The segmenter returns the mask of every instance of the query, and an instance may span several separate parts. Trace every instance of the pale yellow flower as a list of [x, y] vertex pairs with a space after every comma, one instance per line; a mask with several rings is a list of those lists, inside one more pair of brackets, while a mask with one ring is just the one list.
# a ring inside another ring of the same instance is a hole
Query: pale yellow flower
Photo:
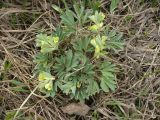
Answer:
[[52, 83], [48, 83], [45, 85], [45, 89], [49, 91], [52, 90]]
[[102, 29], [103, 23], [98, 23], [100, 24], [95, 24], [89, 27], [89, 31], [90, 30], [94, 32], [98, 31], [101, 27]]
[[53, 37], [54, 43], [58, 43], [59, 41], [59, 37]]

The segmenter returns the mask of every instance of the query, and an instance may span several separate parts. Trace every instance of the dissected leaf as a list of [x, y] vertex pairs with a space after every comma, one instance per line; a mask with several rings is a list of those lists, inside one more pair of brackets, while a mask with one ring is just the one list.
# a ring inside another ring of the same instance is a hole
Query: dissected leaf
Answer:
[[78, 52], [83, 52], [81, 53], [85, 52], [89, 52], [93, 51], [89, 45], [90, 43], [90, 38], [86, 38], [78, 40], [76, 42], [72, 43], [74, 49]]
[[91, 16], [89, 15], [93, 12], [92, 11], [88, 9], [89, 10], [85, 10], [85, 8], [82, 4], [82, 3], [78, 4], [75, 4], [73, 5], [75, 13], [76, 13], [75, 17], [77, 18], [77, 22], [79, 22], [77, 24], [81, 26], [82, 26], [86, 23], [88, 22], [88, 16]]
[[124, 42], [122, 40], [122, 34], [118, 33], [114, 30], [113, 30], [109, 32], [106, 32], [107, 36], [107, 40], [106, 44], [107, 44], [106, 48], [109, 49], [116, 51], [123, 48], [124, 44]]
[[99, 92], [99, 87], [96, 81], [91, 81], [87, 88], [86, 92], [87, 92], [89, 96], [96, 95], [94, 94]]
[[104, 92], [109, 92], [109, 89], [104, 80], [101, 79], [100, 87], [101, 87]]
[[[57, 59], [57, 64], [55, 64], [54, 69], [58, 78], [60, 86], [60, 88], [63, 92], [64, 93], [81, 101], [82, 101], [88, 97], [95, 94], [95, 93], [99, 91], [99, 89], [98, 85], [94, 80], [94, 73], [92, 64], [87, 63], [89, 62], [87, 58], [82, 54], [76, 53], [78, 54], [73, 54], [73, 51], [68, 51], [65, 56], [61, 56], [61, 59]], [[86, 94], [83, 92], [87, 90], [87, 91]], [[81, 84], [81, 83], [85, 83], [86, 84]]]
[[100, 87], [101, 85], [102, 90], [106, 92], [109, 92], [109, 88], [110, 89], [113, 91], [115, 91], [116, 86], [115, 77], [116, 79], [115, 74], [115, 72], [116, 68], [114, 64], [112, 64], [109, 62], [103, 62], [101, 66], [101, 74], [102, 72]]
[[68, 27], [74, 27], [74, 26], [76, 23], [74, 19], [75, 15], [71, 10], [67, 10], [65, 13], [60, 16], [62, 20], [62, 23]]
[[48, 56], [47, 55], [42, 53], [37, 53], [39, 54], [36, 54], [34, 58], [34, 62], [39, 63], [44, 63], [48, 61]]

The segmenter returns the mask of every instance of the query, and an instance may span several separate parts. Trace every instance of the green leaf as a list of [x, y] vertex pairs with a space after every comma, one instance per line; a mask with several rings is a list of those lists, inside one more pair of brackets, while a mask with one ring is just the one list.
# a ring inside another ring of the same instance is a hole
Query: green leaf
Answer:
[[[58, 77], [57, 81], [59, 81], [59, 87], [62, 91], [64, 93], [76, 99], [81, 100], [87, 99], [90, 95], [94, 95], [97, 92], [99, 92], [99, 88], [98, 84], [94, 81], [94, 76], [93, 78], [94, 73], [93, 68], [94, 68], [92, 64], [90, 64], [88, 58], [87, 60], [86, 56], [78, 52], [72, 53], [74, 52], [70, 50], [68, 51], [67, 51], [65, 55], [61, 56], [60, 59], [56, 59], [57, 61], [57, 63], [53, 67], [56, 73], [57, 79]], [[87, 93], [85, 92], [86, 90], [87, 88]]]
[[[55, 37], [53, 36], [48, 36], [45, 34], [38, 34], [37, 36], [36, 43], [37, 47], [41, 47], [41, 52], [44, 53], [52, 52], [53, 50], [57, 50], [58, 49], [58, 45], [59, 43], [57, 41], [57, 37], [59, 41], [59, 39], [56, 35]], [[56, 43], [55, 41], [56, 38]]]
[[78, 25], [82, 27], [84, 24], [88, 22], [88, 16], [90, 16], [91, 12], [91, 10], [87, 9], [89, 10], [85, 10], [85, 6], [84, 8], [83, 3], [78, 3], [73, 5], [75, 13], [76, 13], [75, 18], [77, 19]]
[[102, 74], [103, 76], [108, 79], [109, 78], [114, 78], [115, 77], [113, 73], [108, 71], [108, 72], [104, 70], [103, 69]]
[[46, 63], [44, 62], [48, 61], [48, 56], [47, 55], [42, 53], [39, 53], [35, 55], [34, 58], [34, 62], [37, 63]]
[[73, 5], [73, 6], [76, 13], [76, 17], [77, 15], [78, 19], [82, 19], [81, 18], [84, 12], [84, 6], [80, 6], [76, 4]]
[[64, 4], [66, 10], [68, 10], [69, 9], [67, 4], [65, 0], [61, 0]]
[[69, 50], [66, 55], [66, 59], [65, 63], [67, 68], [69, 68], [71, 66], [73, 57], [73, 54], [71, 50]]
[[90, 16], [92, 12], [93, 11], [87, 10], [86, 9], [85, 13], [82, 18], [82, 24], [84, 24], [88, 22], [88, 16]]
[[74, 12], [70, 10], [67, 10], [60, 16], [62, 25], [64, 25], [63, 28], [64, 34], [69, 37], [71, 34], [75, 33], [76, 29], [76, 21], [75, 20], [76, 16]]
[[67, 95], [72, 91], [73, 94], [75, 94], [76, 89], [76, 85], [75, 87], [73, 82], [67, 82], [66, 84], [62, 85], [62, 88], [63, 92], [67, 94]]
[[91, 81], [90, 79], [90, 82], [87, 88], [86, 92], [87, 92], [89, 96], [95, 95], [95, 93], [99, 92], [99, 87], [96, 81], [95, 82], [93, 78]]
[[11, 82], [10, 83], [17, 86], [19, 85], [23, 85], [25, 84], [18, 80], [11, 80]]
[[72, 27], [76, 24], [74, 19], [75, 15], [71, 10], [67, 10], [65, 13], [60, 16], [63, 24], [69, 27]]
[[102, 21], [103, 23], [103, 21], [105, 17], [105, 15], [101, 12], [97, 13], [99, 12], [97, 10], [94, 15], [88, 17], [92, 20], [90, 21], [92, 21], [96, 24], [100, 24]]
[[113, 12], [117, 7], [120, 2], [120, 0], [111, 0], [110, 11], [111, 12]]
[[6, 60], [4, 63], [4, 70], [6, 71], [10, 69], [12, 65], [10, 61]]
[[58, 6], [53, 4], [52, 7], [52, 8], [61, 14], [63, 13], [63, 10]]
[[[15, 114], [16, 114], [16, 111], [9, 111], [11, 112], [7, 112], [5, 118], [5, 120], [12, 120], [13, 119]], [[22, 119], [25, 117], [22, 118], [23, 114], [22, 112], [19, 112], [16, 118]]]
[[13, 91], [17, 92], [30, 93], [30, 91], [25, 88], [27, 86], [18, 86], [16, 87], [11, 87], [10, 90]]
[[109, 88], [113, 91], [115, 91], [116, 85], [114, 83], [113, 85], [111, 81], [113, 80], [111, 79], [105, 79], [105, 82], [108, 87]]
[[104, 92], [109, 92], [109, 89], [104, 80], [101, 79], [100, 87], [101, 87]]
[[95, 11], [98, 10], [99, 10], [99, 9], [101, 5], [101, 1], [95, 0], [86, 0], [87, 4], [89, 7], [90, 8]]
[[90, 39], [91, 38], [81, 38], [83, 39], [78, 39], [77, 41], [72, 43], [74, 49], [79, 52], [83, 53], [84, 52], [91, 52], [92, 50], [90, 46], [89, 47]]
[[117, 34], [115, 30], [110, 31], [112, 32], [107, 33], [107, 38], [108, 36], [107, 40], [106, 45], [107, 43], [106, 48], [108, 49], [116, 51], [120, 49], [123, 49], [124, 45], [124, 43], [122, 39], [122, 34], [118, 33]]
[[5, 74], [4, 73], [0, 73], [0, 81], [4, 80], [5, 78]]
[[18, 80], [11, 80], [10, 83], [11, 87], [9, 89], [12, 91], [19, 92], [30, 93], [29, 89], [28, 91], [28, 86], [26, 85], [22, 82]]
[[115, 65], [109, 62], [103, 62], [101, 65], [100, 72], [101, 70], [101, 75], [102, 73], [100, 80], [101, 78], [101, 82], [100, 85], [103, 91], [108, 92], [110, 88], [112, 91], [115, 91], [116, 86], [115, 77], [115, 72], [116, 68]]
[[76, 85], [75, 85], [71, 87], [72, 94], [75, 95], [76, 91]]

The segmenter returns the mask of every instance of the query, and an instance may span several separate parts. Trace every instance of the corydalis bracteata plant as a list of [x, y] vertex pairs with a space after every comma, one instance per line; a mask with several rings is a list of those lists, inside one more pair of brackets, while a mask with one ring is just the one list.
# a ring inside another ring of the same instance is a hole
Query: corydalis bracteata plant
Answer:
[[116, 76], [115, 71], [116, 73], [116, 66], [112, 62], [105, 59], [105, 56], [107, 56], [111, 50], [116, 51], [119, 49], [123, 48], [122, 35], [118, 33], [114, 30], [108, 30], [109, 27], [104, 25], [105, 15], [101, 12], [95, 11], [94, 13], [89, 10], [85, 10], [83, 6], [81, 8], [74, 4], [74, 12], [68, 9], [64, 11], [62, 9], [60, 13], [61, 22], [54, 33], [52, 35], [42, 34], [38, 34], [36, 39], [37, 47], [40, 47], [40, 51], [35, 57], [36, 69], [38, 76], [39, 82], [39, 86], [40, 90], [50, 96], [54, 96], [59, 91], [71, 96], [71, 98], [74, 98], [78, 100], [83, 101], [93, 95], [101, 91], [108, 92], [111, 90], [114, 91], [116, 87], [116, 82], [115, 80]]

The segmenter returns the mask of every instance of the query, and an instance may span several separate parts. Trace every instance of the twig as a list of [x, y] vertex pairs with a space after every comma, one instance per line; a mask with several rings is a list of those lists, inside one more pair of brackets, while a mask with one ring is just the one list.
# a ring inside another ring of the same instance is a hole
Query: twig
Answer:
[[17, 110], [15, 115], [14, 116], [13, 120], [15, 120], [16, 117], [22, 108], [28, 100], [33, 94], [36, 90], [38, 87], [37, 85], [33, 90], [28, 96], [25, 100], [21, 105], [18, 110]]

